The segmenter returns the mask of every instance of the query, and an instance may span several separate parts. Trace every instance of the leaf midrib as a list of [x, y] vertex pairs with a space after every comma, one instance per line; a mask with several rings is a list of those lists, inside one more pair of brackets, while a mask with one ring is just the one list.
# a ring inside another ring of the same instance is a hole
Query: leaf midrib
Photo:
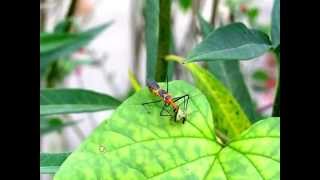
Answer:
[[235, 49], [242, 48], [247, 46], [249, 47], [255, 45], [259, 45], [265, 47], [270, 47], [270, 45], [268, 45], [261, 43], [262, 44], [258, 43], [250, 43], [242, 45], [232, 48], [229, 48], [225, 49], [217, 50], [205, 53], [203, 53], [197, 56], [193, 57], [191, 57], [187, 58], [188, 61], [195, 60], [195, 59], [199, 59], [204, 56], [211, 55], [209, 54], [222, 53], [226, 53]]
[[216, 159], [215, 156], [217, 153], [213, 153], [215, 154], [204, 155], [206, 156], [201, 156], [193, 160], [189, 161], [186, 162], [172, 168], [168, 169], [167, 170], [162, 172], [150, 177], [147, 178], [150, 179], [154, 178], [158, 176], [166, 173], [177, 168], [179, 168], [185, 165], [199, 160], [205, 158], [214, 157], [214, 159]]
[[134, 141], [134, 143], [124, 145], [113, 149], [114, 150], [107, 151], [105, 151], [109, 153], [112, 152], [117, 151], [117, 150], [125, 148], [130, 146], [139, 145], [141, 143], [145, 143], [155, 141], [169, 140], [184, 139], [182, 138], [191, 139], [199, 139], [211, 142], [212, 143], [213, 143], [218, 146], [221, 147], [219, 144], [214, 141], [214, 139], [210, 139], [205, 137], [201, 137], [187, 136], [177, 136], [175, 137], [164, 137], [156, 139], [150, 139], [139, 141]]

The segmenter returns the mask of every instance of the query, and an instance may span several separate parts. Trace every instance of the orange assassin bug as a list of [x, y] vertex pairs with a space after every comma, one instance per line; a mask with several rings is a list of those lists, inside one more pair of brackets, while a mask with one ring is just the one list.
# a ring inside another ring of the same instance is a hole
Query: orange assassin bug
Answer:
[[[167, 90], [161, 89], [157, 82], [153, 80], [148, 80], [147, 82], [147, 86], [150, 92], [156, 96], [160, 97], [161, 99], [159, 100], [148, 102], [141, 104], [144, 106], [148, 104], [157, 103], [163, 101], [164, 103], [160, 113], [160, 116], [171, 116], [172, 118], [172, 114], [165, 108], [169, 106], [173, 109], [174, 115], [174, 120], [177, 121], [182, 121], [183, 124], [186, 120], [186, 116], [187, 116], [186, 112], [189, 98], [189, 95], [188, 94], [178, 97], [174, 97], [174, 98], [169, 94], [168, 89], [168, 79], [167, 82]], [[184, 100], [184, 110], [182, 110], [178, 104], [175, 102], [183, 98]], [[164, 112], [165, 111], [169, 114], [164, 114]]]

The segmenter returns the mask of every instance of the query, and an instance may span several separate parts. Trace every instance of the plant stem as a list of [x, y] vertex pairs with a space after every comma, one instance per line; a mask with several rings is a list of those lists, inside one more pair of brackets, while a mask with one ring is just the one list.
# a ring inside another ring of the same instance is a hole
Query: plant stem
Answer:
[[70, 3], [69, 9], [67, 13], [66, 18], [69, 18], [73, 16], [75, 12], [77, 3], [77, 0], [71, 0], [71, 5]]
[[211, 20], [210, 21], [213, 27], [215, 27], [215, 20], [217, 13], [217, 11], [220, 0], [214, 0], [213, 2], [212, 11]]
[[159, 26], [159, 31], [158, 50], [157, 59], [155, 80], [159, 82], [164, 81], [166, 80], [168, 63], [164, 59], [165, 56], [170, 53], [170, 45], [171, 39], [170, 41], [171, 35], [171, 0], [160, 0]]
[[[74, 12], [75, 13], [78, 1], [79, 0], [72, 0], [68, 11], [66, 17], [66, 19], [68, 19], [74, 16]], [[67, 24], [66, 31], [69, 32], [72, 30], [72, 24], [71, 22]]]
[[185, 58], [183, 58], [183, 57], [171, 54], [164, 57], [166, 58], [163, 58], [167, 61], [174, 61], [178, 63], [183, 64], [185, 60]]

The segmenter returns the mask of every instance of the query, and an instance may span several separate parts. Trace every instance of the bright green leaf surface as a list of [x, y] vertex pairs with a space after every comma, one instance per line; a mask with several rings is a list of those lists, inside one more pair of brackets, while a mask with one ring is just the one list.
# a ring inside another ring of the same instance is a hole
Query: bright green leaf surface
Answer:
[[[252, 102], [247, 86], [245, 83], [243, 76], [240, 69], [239, 61], [236, 60], [232, 61], [215, 61], [208, 61], [208, 69], [218, 80], [222, 81], [225, 86], [230, 90], [241, 106], [246, 114], [249, 118], [251, 122], [255, 122], [257, 119], [255, 109]], [[213, 28], [208, 22], [204, 20], [200, 14], [198, 14], [198, 19], [202, 33], [203, 38], [207, 37], [213, 29]]]
[[240, 105], [229, 90], [225, 88], [225, 86], [211, 74], [207, 71], [196, 64], [192, 63], [188, 63], [184, 65], [190, 70], [195, 81], [196, 85], [206, 96], [210, 103], [212, 109], [213, 117], [215, 122], [215, 126], [219, 129], [229, 137], [234, 137], [238, 135], [250, 126], [250, 121], [242, 109]]
[[159, 0], [146, 0], [144, 1], [145, 5], [144, 9], [145, 29], [146, 46], [147, 66], [147, 79], [154, 79], [155, 75], [155, 71], [157, 59], [158, 42], [159, 34], [159, 12], [160, 14], [159, 5]]
[[220, 152], [211, 167], [206, 179], [237, 180], [246, 180], [250, 179], [259, 180], [280, 180], [280, 118], [268, 118], [258, 122], [248, 129], [247, 131], [243, 132], [241, 136], [233, 140], [224, 148]]
[[87, 90], [77, 89], [44, 89], [40, 91], [40, 115], [48, 115], [57, 114], [74, 113], [89, 112], [100, 111], [104, 110], [113, 109], [120, 105], [120, 102], [112, 97], [107, 95]]
[[163, 117], [159, 116], [162, 104], [154, 104], [149, 106], [150, 114], [148, 114], [141, 104], [147, 102], [158, 99], [159, 98], [155, 97], [145, 88], [129, 98], [115, 111], [111, 118], [100, 125], [88, 138], [64, 163], [55, 177], [56, 180], [63, 179], [76, 180], [89, 179], [167, 179], [183, 179], [203, 177], [215, 158], [217, 153], [221, 148], [215, 141], [214, 129], [210, 106], [206, 99], [199, 90], [182, 81], [174, 81], [169, 84], [169, 90], [174, 97], [183, 95], [187, 93], [191, 96], [189, 102], [187, 114], [188, 118], [185, 124], [175, 122], [167, 117]]
[[111, 24], [112, 23], [107, 23], [94, 28], [89, 30], [85, 32], [77, 33], [46, 33], [40, 34], [40, 71], [42, 74], [45, 70], [48, 64], [58, 59], [69, 55], [77, 50], [82, 47], [86, 45], [95, 37]]
[[270, 43], [265, 34], [256, 30], [251, 30], [241, 23], [234, 23], [232, 24], [218, 28], [218, 29], [210, 33], [207, 38], [206, 38], [191, 51], [187, 58], [188, 62], [197, 61], [202, 61], [225, 60], [248, 60], [259, 56], [263, 54], [270, 49]]
[[71, 153], [40, 153], [40, 173], [43, 174], [52, 174], [56, 173], [58, 169], [60, 166], [64, 161]]
[[146, 113], [144, 108], [140, 104], [155, 98], [145, 88], [131, 97], [120, 106], [108, 121], [103, 122], [81, 145], [78, 149], [67, 158], [55, 175], [54, 180], [66, 179], [71, 180], [75, 179], [79, 180], [100, 179], [106, 180], [111, 179], [225, 179], [255, 179], [279, 179], [279, 161], [280, 157], [279, 144], [279, 118], [272, 118], [260, 121], [237, 138], [232, 141], [224, 148], [217, 144], [214, 135], [214, 128], [209, 105], [205, 97], [197, 90], [182, 81], [174, 81], [169, 84], [174, 96], [190, 93], [191, 99], [188, 109], [188, 119], [184, 125], [171, 121], [166, 117], [159, 117], [161, 103], [150, 108], [151, 114]]
[[280, 43], [280, 0], [274, 0], [274, 3], [272, 11], [272, 20], [271, 25], [272, 23], [271, 35], [272, 43], [274, 48], [277, 48]]

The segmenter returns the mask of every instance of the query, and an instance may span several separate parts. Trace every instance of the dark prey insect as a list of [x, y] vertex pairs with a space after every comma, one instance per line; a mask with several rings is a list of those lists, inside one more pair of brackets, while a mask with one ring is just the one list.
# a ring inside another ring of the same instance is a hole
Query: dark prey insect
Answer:
[[[175, 97], [173, 98], [168, 92], [168, 79], [167, 82], [167, 90], [161, 89], [157, 82], [153, 80], [148, 80], [147, 83], [148, 89], [149, 87], [150, 92], [156, 96], [160, 97], [161, 99], [159, 100], [148, 102], [141, 104], [144, 106], [148, 104], [157, 103], [163, 101], [164, 103], [160, 113], [160, 116], [173, 116], [175, 121], [182, 121], [182, 123], [184, 123], [186, 119], [187, 113], [186, 113], [189, 97], [189, 95], [187, 94], [179, 97]], [[184, 109], [183, 111], [177, 103], [177, 101], [178, 101], [183, 98], [184, 99], [183, 104], [184, 102]], [[174, 115], [173, 115], [165, 108], [168, 107], [168, 106], [172, 108], [174, 113]], [[166, 111], [169, 114], [165, 114], [162, 112]]]

